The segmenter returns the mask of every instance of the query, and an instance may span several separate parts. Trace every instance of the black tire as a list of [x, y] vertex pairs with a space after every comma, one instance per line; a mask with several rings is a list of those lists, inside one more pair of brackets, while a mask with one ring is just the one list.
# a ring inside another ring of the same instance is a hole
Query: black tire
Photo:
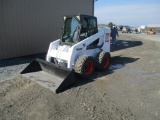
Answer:
[[95, 69], [95, 65], [94, 58], [90, 56], [84, 55], [82, 56], [80, 56], [77, 60], [75, 64], [75, 68], [73, 69], [75, 69], [75, 73], [81, 78], [83, 79], [87, 79], [91, 77]]
[[104, 71], [108, 69], [110, 65], [111, 58], [110, 53], [103, 51], [99, 53], [96, 58], [96, 69], [102, 71]]

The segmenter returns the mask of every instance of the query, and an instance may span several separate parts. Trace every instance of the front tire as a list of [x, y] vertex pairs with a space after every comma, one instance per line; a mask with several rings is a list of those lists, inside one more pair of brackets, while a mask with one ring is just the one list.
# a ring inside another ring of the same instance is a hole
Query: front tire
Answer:
[[111, 58], [110, 53], [103, 51], [99, 53], [96, 58], [96, 68], [101, 71], [104, 71], [108, 69], [110, 65]]
[[83, 79], [87, 79], [90, 78], [93, 73], [95, 69], [95, 65], [94, 58], [90, 56], [84, 55], [82, 56], [80, 56], [77, 60], [75, 64], [75, 74], [76, 72], [78, 76]]

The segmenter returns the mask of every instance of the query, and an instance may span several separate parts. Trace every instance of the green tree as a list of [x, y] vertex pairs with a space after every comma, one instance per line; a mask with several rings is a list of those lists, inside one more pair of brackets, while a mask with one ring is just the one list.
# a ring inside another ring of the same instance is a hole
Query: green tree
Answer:
[[108, 26], [111, 30], [112, 29], [114, 25], [111, 21], [110, 23], [109, 21]]

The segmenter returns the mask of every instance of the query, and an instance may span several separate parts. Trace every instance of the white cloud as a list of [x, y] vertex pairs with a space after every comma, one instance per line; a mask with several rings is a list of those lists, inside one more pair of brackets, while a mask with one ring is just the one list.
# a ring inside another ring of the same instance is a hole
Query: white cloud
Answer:
[[143, 24], [156, 24], [160, 23], [160, 6], [159, 4], [157, 5], [133, 5], [115, 6], [108, 6], [100, 8], [95, 8], [95, 15], [98, 19], [98, 23], [107, 23], [112, 22], [116, 24], [126, 25], [135, 26]]

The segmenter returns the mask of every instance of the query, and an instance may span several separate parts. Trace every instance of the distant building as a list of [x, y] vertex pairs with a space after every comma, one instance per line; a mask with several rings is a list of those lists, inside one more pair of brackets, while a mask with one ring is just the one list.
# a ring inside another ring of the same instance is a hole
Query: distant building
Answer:
[[148, 24], [147, 27], [156, 27], [154, 28], [159, 27], [160, 27], [160, 24]]
[[155, 28], [156, 32], [157, 30], [160, 31], [160, 24], [148, 24], [147, 27], [150, 28]]

